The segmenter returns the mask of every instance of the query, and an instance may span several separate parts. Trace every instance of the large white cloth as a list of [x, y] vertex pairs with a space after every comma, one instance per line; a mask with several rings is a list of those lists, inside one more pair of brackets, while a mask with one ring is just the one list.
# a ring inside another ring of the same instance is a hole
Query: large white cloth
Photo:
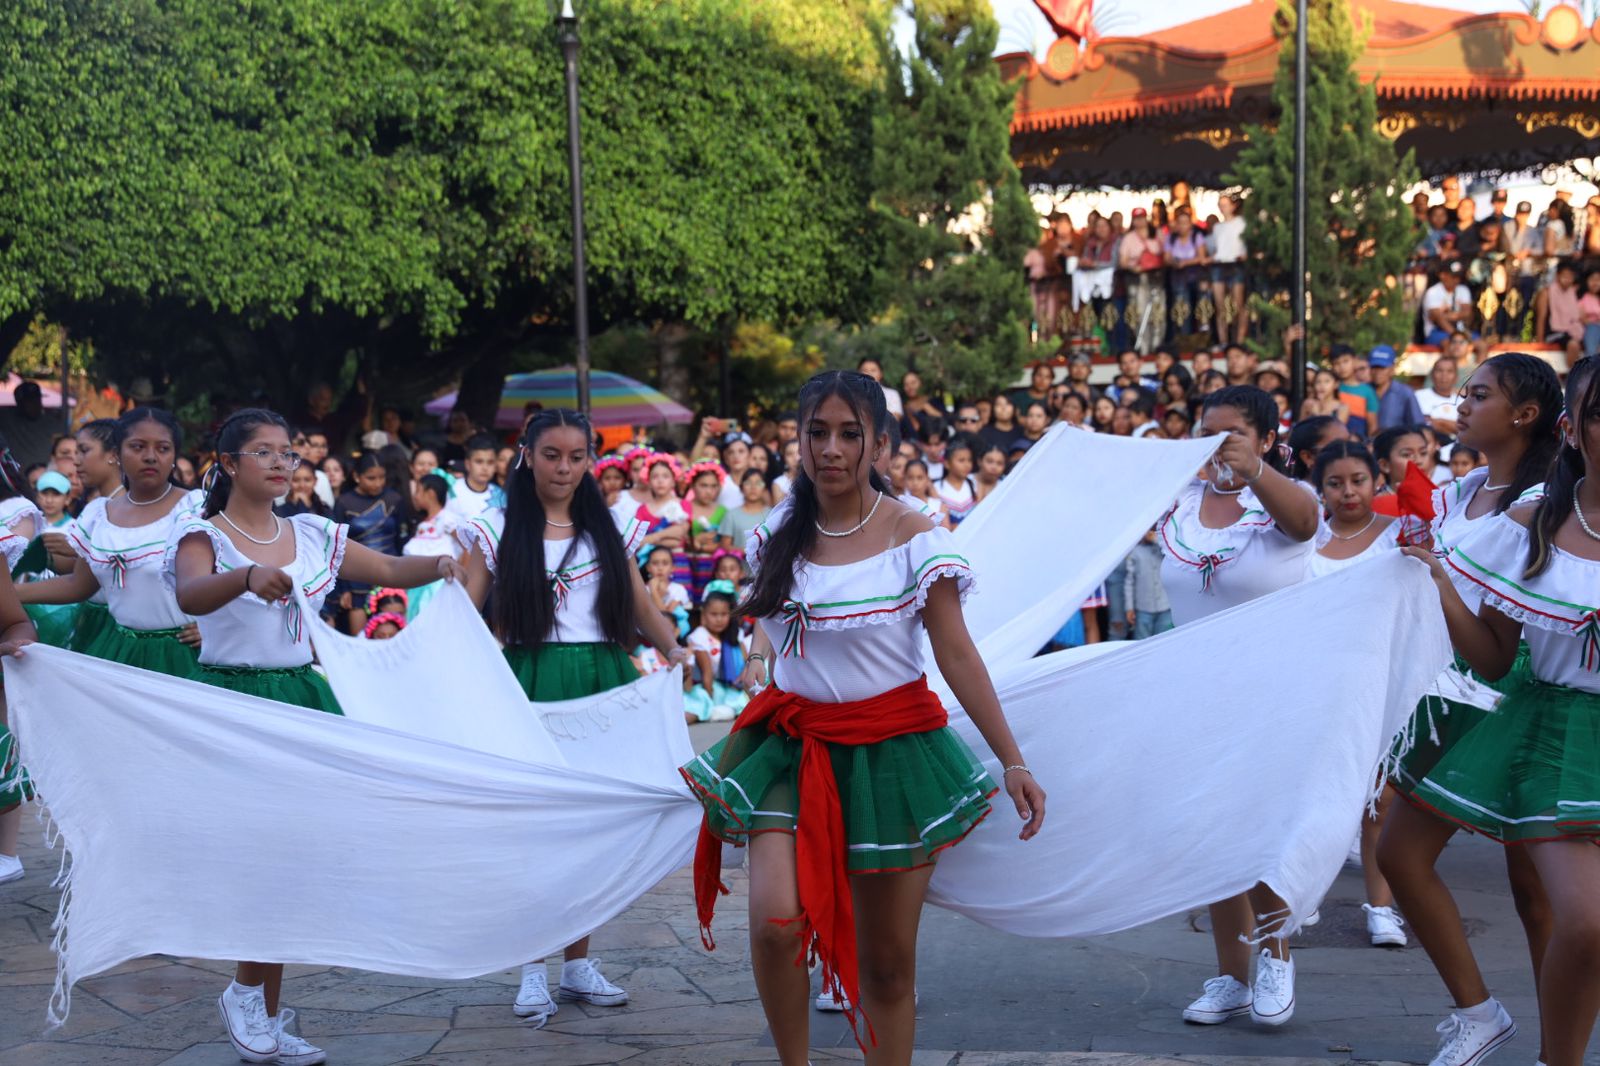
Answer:
[[1052, 428], [1012, 472], [955, 530], [954, 541], [977, 575], [979, 592], [965, 606], [966, 623], [991, 671], [1027, 660], [1050, 639], [1159, 518], [1221, 443], [1221, 436], [1186, 441], [1155, 441], [1081, 432], [1063, 424]]
[[[52, 1017], [61, 1019], [71, 984], [135, 957], [156, 954], [344, 966], [446, 979], [471, 978], [551, 954], [612, 918], [690, 856], [700, 812], [680, 784], [673, 790], [562, 766], [531, 764], [38, 645], [5, 665], [6, 689], [20, 744], [71, 858]], [[410, 677], [447, 668], [445, 659], [410, 659]], [[458, 702], [437, 708], [441, 714], [472, 712]], [[607, 694], [591, 698], [604, 715]]]
[[[1431, 579], [1423, 565], [1396, 552], [1208, 617], [1149, 640], [1101, 645], [1088, 663], [1073, 652], [1032, 660], [995, 676], [1001, 703], [1027, 761], [1050, 796], [1050, 818], [1033, 842], [1017, 841], [1017, 817], [1001, 795], [994, 812], [965, 842], [942, 855], [930, 887], [930, 900], [996, 928], [1028, 936], [1083, 936], [1109, 933], [1237, 894], [1261, 880], [1290, 905], [1282, 930], [1290, 933], [1316, 907], [1344, 861], [1389, 743], [1451, 653]], [[953, 713], [952, 725], [999, 781], [1000, 769], [969, 719]], [[1308, 672], [1302, 657], [1278, 653], [1262, 634], [1291, 634], [1300, 646], [1316, 648], [1317, 670]]]

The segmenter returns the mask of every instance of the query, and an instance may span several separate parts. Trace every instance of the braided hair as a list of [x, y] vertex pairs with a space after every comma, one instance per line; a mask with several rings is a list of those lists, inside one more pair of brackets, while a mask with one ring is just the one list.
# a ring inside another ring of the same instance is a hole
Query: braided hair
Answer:
[[[1557, 456], [1546, 480], [1546, 491], [1529, 523], [1530, 544], [1524, 574], [1525, 579], [1535, 577], [1549, 567], [1554, 536], [1574, 509], [1574, 494], [1578, 481], [1584, 477], [1584, 458], [1582, 452], [1562, 439]], [[1600, 418], [1600, 358], [1590, 356], [1579, 360], [1569, 371], [1565, 394], [1566, 407], [1565, 416], [1580, 441], [1587, 424]]]
[[176, 418], [165, 410], [148, 406], [139, 406], [128, 411], [112, 424], [112, 433], [108, 448], [116, 453], [122, 470], [122, 484], [126, 488], [128, 484], [127, 464], [121, 462], [121, 450], [135, 426], [145, 422], [154, 422], [167, 430], [173, 447], [173, 464], [167, 480], [177, 486], [176, 462], [182, 447], [182, 429]]
[[265, 426], [275, 426], [289, 432], [288, 422], [280, 415], [264, 408], [244, 408], [228, 417], [218, 430], [215, 450], [218, 458], [207, 473], [204, 487], [206, 493], [201, 515], [209, 520], [224, 510], [231, 494], [233, 479], [225, 470], [221, 461], [223, 456], [239, 452], [255, 431]]

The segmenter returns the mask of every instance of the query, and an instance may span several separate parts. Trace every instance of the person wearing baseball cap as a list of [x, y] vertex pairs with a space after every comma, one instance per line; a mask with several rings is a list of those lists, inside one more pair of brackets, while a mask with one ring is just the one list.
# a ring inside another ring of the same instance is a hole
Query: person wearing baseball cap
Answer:
[[1414, 390], [1410, 386], [1394, 380], [1398, 353], [1391, 345], [1382, 344], [1372, 348], [1368, 355], [1368, 364], [1371, 369], [1371, 383], [1379, 398], [1378, 407], [1379, 432], [1400, 425], [1419, 425], [1423, 423], [1423, 415]]
[[71, 498], [71, 482], [66, 476], [55, 470], [49, 470], [39, 476], [35, 485], [40, 509], [43, 513], [49, 527], [60, 527], [71, 521], [71, 516], [66, 512]]

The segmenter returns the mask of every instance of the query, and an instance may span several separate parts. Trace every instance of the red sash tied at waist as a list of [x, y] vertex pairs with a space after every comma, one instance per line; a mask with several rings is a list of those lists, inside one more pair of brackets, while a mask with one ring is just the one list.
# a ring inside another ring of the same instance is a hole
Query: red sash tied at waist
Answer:
[[[798, 794], [803, 813], [797, 814], [796, 853], [801, 952], [798, 964], [811, 954], [820, 965], [824, 990], [842, 994], [851, 1005], [847, 1013], [858, 1040], [859, 987], [854, 917], [846, 864], [847, 842], [840, 799], [827, 744], [868, 745], [898, 736], [932, 731], [946, 727], [949, 716], [922, 676], [916, 680], [868, 699], [840, 703], [817, 702], [770, 686], [754, 697], [732, 726], [734, 732], [763, 725], [771, 732], [802, 740]], [[696, 851], [694, 875], [697, 914], [706, 947], [715, 949], [710, 931], [717, 894], [729, 892], [720, 879], [720, 844], [704, 818]]]

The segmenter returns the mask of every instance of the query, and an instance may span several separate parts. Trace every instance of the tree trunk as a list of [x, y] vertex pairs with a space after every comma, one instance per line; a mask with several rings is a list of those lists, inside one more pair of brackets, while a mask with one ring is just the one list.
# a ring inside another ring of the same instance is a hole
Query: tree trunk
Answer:
[[693, 336], [692, 327], [681, 321], [674, 320], [655, 323], [651, 330], [657, 353], [658, 387], [671, 398], [688, 406], [692, 406], [690, 371], [684, 360], [684, 348]]
[[458, 393], [457, 406], [465, 410], [477, 425], [493, 429], [510, 361], [511, 346], [509, 342], [496, 338], [487, 343], [481, 353], [464, 372]]

